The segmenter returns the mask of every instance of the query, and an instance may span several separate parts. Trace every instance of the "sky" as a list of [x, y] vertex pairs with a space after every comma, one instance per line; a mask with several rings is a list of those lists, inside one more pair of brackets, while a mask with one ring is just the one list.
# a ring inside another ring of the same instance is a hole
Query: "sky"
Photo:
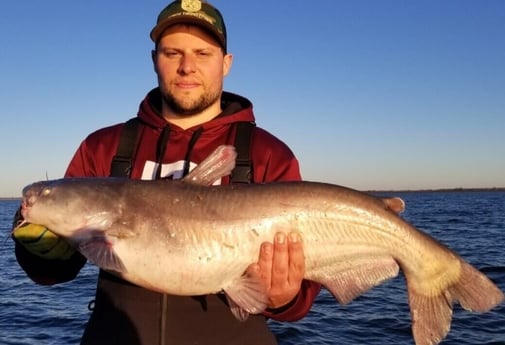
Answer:
[[[228, 50], [235, 56], [231, 72], [225, 79], [225, 90], [243, 95], [253, 102], [257, 124], [288, 143], [299, 160], [304, 179], [338, 184], [361, 190], [383, 190], [505, 187], [505, 0], [313, 0], [245, 1], [213, 0], [224, 16], [228, 34]], [[149, 53], [154, 46], [148, 37], [158, 14], [168, 3], [160, 0], [120, 1], [17, 0], [0, 2], [0, 152], [2, 163], [0, 175], [0, 197], [19, 197], [25, 185], [39, 180], [60, 178], [79, 144], [89, 133], [99, 128], [125, 121], [136, 115], [139, 103], [157, 83]]]

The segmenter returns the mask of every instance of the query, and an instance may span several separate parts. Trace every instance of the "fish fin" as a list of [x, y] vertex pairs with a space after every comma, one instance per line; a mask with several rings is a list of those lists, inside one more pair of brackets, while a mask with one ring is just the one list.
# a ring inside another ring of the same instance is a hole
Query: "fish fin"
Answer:
[[221, 145], [213, 151], [213, 153], [191, 171], [182, 181], [186, 183], [197, 185], [204, 185], [209, 186], [222, 177], [231, 174], [231, 173], [235, 166], [235, 162], [237, 154], [234, 146], [230, 145]]
[[399, 214], [405, 211], [405, 207], [406, 207], [405, 203], [402, 198], [396, 197], [392, 197], [388, 198], [383, 198], [381, 199], [384, 204], [385, 204], [387, 208], [398, 214]]
[[248, 312], [237, 304], [227, 295], [226, 296], [231, 311], [233, 315], [234, 315], [236, 319], [243, 322], [247, 320], [249, 315], [249, 312]]
[[225, 292], [230, 305], [231, 311], [236, 318], [241, 321], [245, 321], [249, 314], [257, 314], [262, 312], [266, 309], [268, 301], [265, 288], [262, 282], [258, 277], [254, 277], [246, 273], [235, 281], [228, 287], [224, 289]]
[[417, 293], [408, 288], [409, 302], [411, 312], [413, 337], [414, 337], [416, 345], [428, 345], [437, 344], [446, 336], [449, 331], [452, 317], [452, 304], [450, 298], [447, 294], [442, 293], [437, 296], [425, 296]]
[[449, 331], [452, 317], [452, 306], [454, 302], [458, 302], [465, 310], [481, 312], [485, 312], [504, 301], [504, 296], [503, 292], [499, 290], [495, 284], [479, 271], [466, 262], [461, 261], [461, 268], [459, 277], [456, 282], [445, 289], [431, 295], [421, 294], [407, 282], [408, 287], [409, 303], [411, 311], [413, 333], [416, 345], [426, 345], [437, 344], [446, 336]]
[[469, 264], [463, 261], [461, 265], [461, 275], [458, 283], [454, 285], [449, 289], [453, 300], [458, 302], [465, 310], [479, 312], [485, 312], [489, 310], [504, 301], [505, 297], [502, 291], [486, 276], [481, 272]]
[[124, 273], [127, 271], [122, 261], [115, 253], [113, 249], [113, 243], [104, 236], [101, 235], [95, 236], [88, 240], [78, 243], [78, 249], [90, 262], [103, 269]]
[[341, 304], [346, 304], [372, 288], [382, 283], [387, 280], [397, 276], [400, 268], [394, 258], [388, 255], [380, 255], [378, 256], [355, 258], [348, 260], [349, 264], [345, 269], [340, 268], [338, 272], [332, 272], [324, 268], [320, 269], [326, 272], [315, 272], [316, 277], [314, 280], [322, 284], [337, 300]]

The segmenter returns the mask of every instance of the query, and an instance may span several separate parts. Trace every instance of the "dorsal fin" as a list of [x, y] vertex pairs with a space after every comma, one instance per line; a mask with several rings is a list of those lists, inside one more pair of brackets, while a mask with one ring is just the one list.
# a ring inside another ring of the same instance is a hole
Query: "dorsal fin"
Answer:
[[236, 157], [237, 155], [235, 147], [230, 145], [222, 145], [217, 148], [202, 162], [197, 166], [182, 180], [183, 182], [198, 185], [205, 185], [209, 186], [222, 177], [230, 174], [235, 166]]

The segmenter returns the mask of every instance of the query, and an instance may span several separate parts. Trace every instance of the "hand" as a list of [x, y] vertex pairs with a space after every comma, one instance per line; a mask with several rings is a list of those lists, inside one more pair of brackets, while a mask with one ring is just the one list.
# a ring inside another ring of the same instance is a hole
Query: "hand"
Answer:
[[63, 238], [55, 234], [44, 226], [30, 223], [23, 223], [19, 211], [14, 218], [14, 229], [12, 232], [13, 239], [31, 253], [42, 258], [52, 260], [56, 259], [63, 260], [69, 259], [75, 252], [75, 249]]
[[258, 262], [249, 266], [247, 273], [253, 275], [257, 276], [264, 282], [266, 289], [269, 303], [268, 307], [273, 309], [281, 307], [287, 304], [293, 300], [299, 292], [305, 271], [305, 260], [302, 241], [300, 235], [296, 232], [291, 232], [287, 237], [285, 233], [279, 232], [275, 236], [273, 244], [269, 242], [264, 242], [261, 246]]

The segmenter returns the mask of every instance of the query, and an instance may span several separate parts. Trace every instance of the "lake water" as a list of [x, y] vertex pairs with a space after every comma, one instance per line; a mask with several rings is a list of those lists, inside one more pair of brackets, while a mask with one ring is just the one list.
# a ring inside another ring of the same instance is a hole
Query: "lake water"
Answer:
[[[13, 243], [9, 236], [12, 217], [20, 202], [0, 200], [1, 261], [0, 288], [0, 345], [32, 345], [36, 344], [73, 345], [78, 343], [89, 315], [88, 304], [94, 297], [97, 269], [90, 265], [85, 266], [78, 277], [72, 282], [49, 287], [39, 286], [30, 281], [16, 263], [13, 251]], [[403, 217], [420, 229], [430, 234], [453, 249], [493, 280], [505, 292], [505, 192], [462, 192], [421, 192], [395, 193], [406, 201], [407, 209]], [[340, 344], [353, 345], [412, 344], [411, 325], [404, 278], [400, 276], [368, 292], [346, 306], [340, 306], [325, 290], [321, 293], [308, 316], [295, 323], [270, 323], [278, 338], [280, 345], [333, 345]], [[505, 344], [505, 304], [487, 313], [479, 314], [467, 312], [455, 306], [451, 330], [443, 345], [492, 345]]]

